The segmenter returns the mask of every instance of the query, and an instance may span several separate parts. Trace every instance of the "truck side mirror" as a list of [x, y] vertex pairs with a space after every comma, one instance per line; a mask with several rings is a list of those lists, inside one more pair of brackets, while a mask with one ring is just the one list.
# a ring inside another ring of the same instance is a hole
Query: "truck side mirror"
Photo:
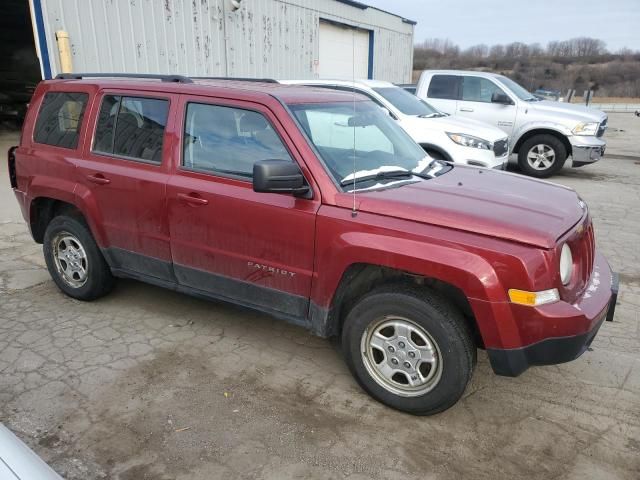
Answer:
[[306, 196], [310, 191], [309, 185], [305, 185], [305, 180], [300, 169], [296, 163], [291, 161], [273, 159], [275, 160], [260, 160], [253, 164], [253, 191], [263, 193], [286, 193], [298, 196]]
[[492, 94], [491, 101], [492, 103], [496, 103], [506, 105], [513, 105], [513, 102], [509, 96], [502, 92], [495, 92]]

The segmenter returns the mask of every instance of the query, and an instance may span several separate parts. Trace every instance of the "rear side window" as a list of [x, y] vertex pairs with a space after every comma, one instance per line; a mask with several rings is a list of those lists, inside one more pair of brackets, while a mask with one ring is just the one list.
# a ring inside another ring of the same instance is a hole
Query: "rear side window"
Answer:
[[161, 163], [164, 134], [168, 116], [169, 100], [141, 97], [128, 97], [112, 95], [106, 95], [103, 100], [99, 114], [94, 140], [93, 151], [107, 154], [156, 163]]
[[183, 157], [182, 164], [187, 168], [225, 176], [232, 176], [250, 179], [253, 173], [253, 165], [257, 160], [278, 159], [293, 161], [289, 153], [267, 119], [260, 113], [254, 111], [236, 108], [196, 103], [189, 103], [187, 106], [183, 147]]
[[72, 149], [76, 149], [78, 144], [80, 130], [89, 94], [72, 92], [56, 92], [45, 94], [36, 122], [33, 139], [37, 143]]
[[431, 80], [427, 95], [429, 98], [444, 99], [457, 100], [458, 97], [460, 77], [453, 75], [434, 75]]

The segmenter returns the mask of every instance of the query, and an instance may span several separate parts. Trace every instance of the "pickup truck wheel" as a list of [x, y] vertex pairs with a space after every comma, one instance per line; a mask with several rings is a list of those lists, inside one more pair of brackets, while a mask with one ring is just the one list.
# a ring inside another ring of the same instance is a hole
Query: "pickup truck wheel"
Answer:
[[562, 141], [552, 135], [536, 135], [528, 139], [520, 146], [518, 156], [518, 162], [521, 170], [527, 175], [539, 178], [546, 178], [558, 172], [563, 166], [567, 157], [567, 153], [566, 148]]
[[111, 273], [110, 269], [95, 242], [88, 228], [82, 223], [74, 218], [67, 216], [57, 216], [49, 224], [45, 232], [43, 247], [46, 264], [50, 274], [57, 286], [67, 295], [74, 298], [87, 301], [96, 299], [108, 293], [114, 285], [114, 278]]
[[476, 350], [471, 333], [461, 314], [443, 298], [432, 291], [411, 286], [395, 285], [380, 288], [368, 294], [359, 301], [348, 314], [343, 328], [342, 341], [346, 362], [359, 384], [372, 396], [390, 407], [417, 415], [430, 415], [443, 411], [455, 404], [461, 396], [471, 378], [476, 359]]

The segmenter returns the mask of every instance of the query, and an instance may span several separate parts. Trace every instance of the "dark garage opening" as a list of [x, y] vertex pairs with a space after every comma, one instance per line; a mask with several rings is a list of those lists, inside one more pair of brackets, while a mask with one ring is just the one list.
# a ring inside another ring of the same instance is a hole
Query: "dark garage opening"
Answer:
[[21, 125], [28, 104], [36, 84], [41, 79], [39, 64], [34, 43], [34, 39], [29, 9], [29, 2], [25, 0], [2, 0], [2, 13], [0, 20], [0, 82], [0, 125], [5, 128], [15, 128]]

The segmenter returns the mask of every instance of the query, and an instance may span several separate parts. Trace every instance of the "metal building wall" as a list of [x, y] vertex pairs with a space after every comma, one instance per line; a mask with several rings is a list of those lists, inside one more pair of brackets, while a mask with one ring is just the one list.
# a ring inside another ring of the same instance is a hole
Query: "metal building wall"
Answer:
[[317, 78], [319, 51], [319, 20], [323, 19], [373, 31], [373, 78], [405, 83], [411, 80], [413, 53], [413, 24], [398, 17], [373, 8], [362, 8], [334, 0], [242, 0], [240, 9], [233, 11], [230, 0], [30, 0], [33, 8], [36, 3], [41, 5], [46, 42], [53, 76], [60, 71], [55, 34], [58, 29], [68, 31], [71, 40], [74, 71], [95, 72], [179, 73], [195, 76], [235, 76], [285, 78]]

